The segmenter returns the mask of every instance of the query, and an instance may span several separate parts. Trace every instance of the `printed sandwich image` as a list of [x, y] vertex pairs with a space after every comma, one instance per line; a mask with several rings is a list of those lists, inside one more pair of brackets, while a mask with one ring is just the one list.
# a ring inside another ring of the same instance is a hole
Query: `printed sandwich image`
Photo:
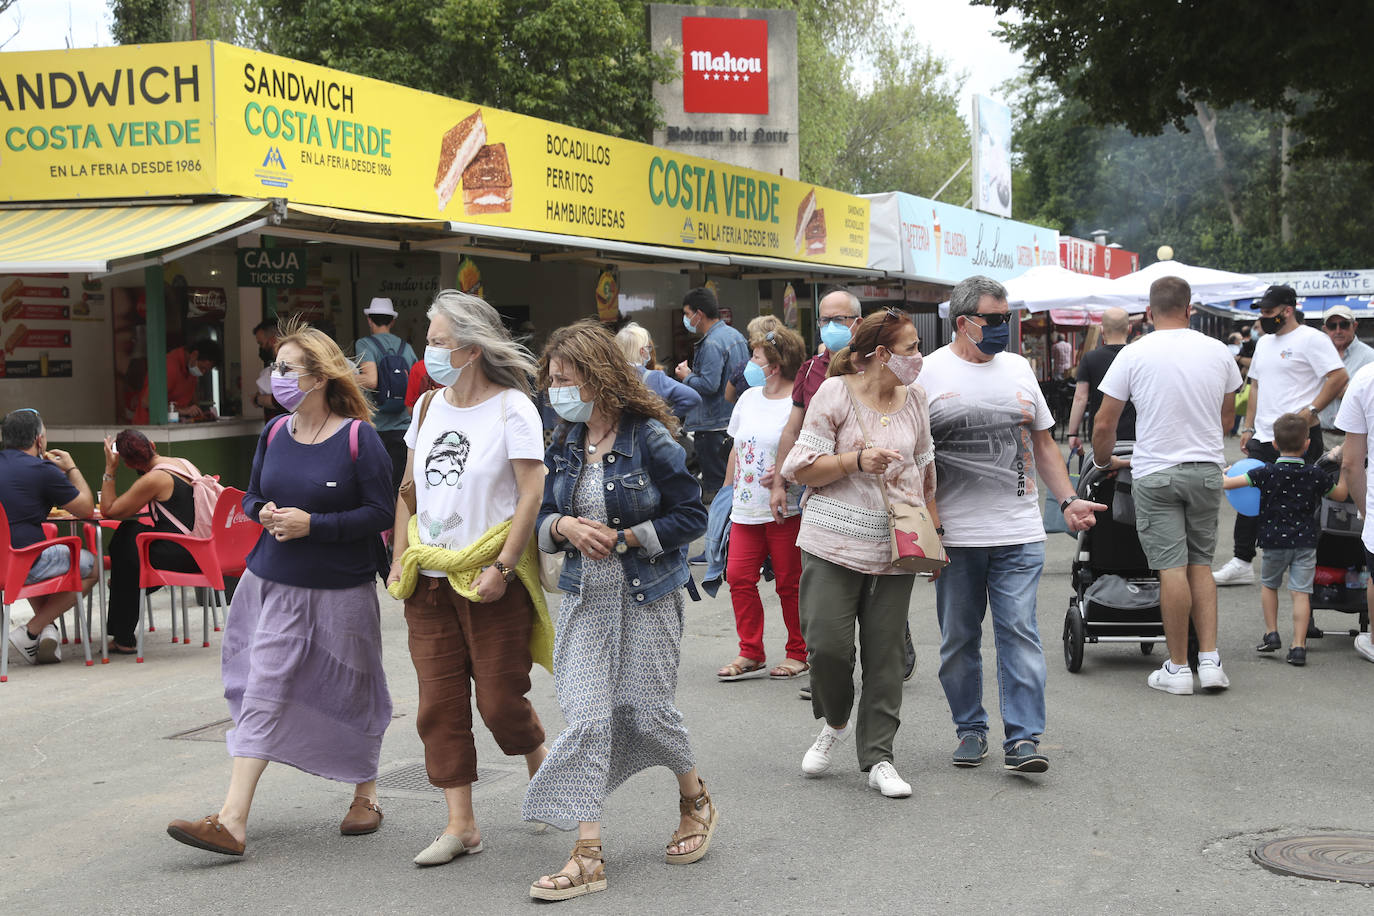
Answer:
[[0, 300], [7, 302], [19, 295], [24, 286], [23, 281], [19, 278], [15, 278], [5, 289], [0, 295]]
[[486, 128], [481, 116], [481, 110], [477, 109], [445, 133], [442, 138], [437, 173], [434, 187], [438, 197], [438, 209], [442, 211], [447, 208], [465, 171], [477, 156], [486, 142]]
[[811, 257], [826, 254], [826, 232], [825, 213], [824, 209], [816, 209], [807, 223], [805, 230], [806, 254]]
[[19, 323], [5, 341], [4, 349], [10, 353], [14, 352], [26, 335], [28, 330], [25, 324]]
[[511, 211], [512, 193], [512, 181], [505, 143], [483, 146], [462, 174], [464, 213], [471, 215]]
[[816, 212], [816, 196], [813, 188], [803, 199], [799, 205], [794, 233], [794, 252], [802, 252], [803, 245], [808, 243], [808, 230], [811, 221]]

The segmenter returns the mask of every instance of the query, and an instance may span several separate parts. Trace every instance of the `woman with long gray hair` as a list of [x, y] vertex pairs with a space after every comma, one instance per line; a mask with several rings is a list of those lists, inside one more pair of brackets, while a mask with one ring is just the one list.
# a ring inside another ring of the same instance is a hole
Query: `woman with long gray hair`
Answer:
[[449, 813], [444, 831], [413, 860], [419, 865], [436, 865], [482, 850], [482, 837], [472, 805], [471, 788], [477, 776], [471, 705], [474, 692], [478, 711], [504, 754], [524, 756], [531, 776], [545, 757], [544, 729], [527, 697], [533, 660], [551, 669], [553, 634], [538, 579], [538, 562], [532, 538], [543, 491], [543, 441], [541, 420], [530, 398], [530, 378], [536, 367], [530, 351], [512, 339], [494, 308], [480, 298], [444, 289], [430, 306], [425, 362], [428, 373], [441, 387], [418, 400], [406, 439], [408, 457], [394, 524], [395, 560], [387, 580], [392, 596], [404, 599], [410, 650], [419, 681], [418, 731], [423, 741], [429, 780], [444, 791]]

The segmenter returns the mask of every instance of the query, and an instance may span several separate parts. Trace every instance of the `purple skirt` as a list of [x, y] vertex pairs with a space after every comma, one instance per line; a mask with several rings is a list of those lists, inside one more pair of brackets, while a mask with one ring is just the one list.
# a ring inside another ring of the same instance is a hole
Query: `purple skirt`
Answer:
[[373, 581], [346, 589], [309, 589], [264, 580], [247, 570], [234, 593], [222, 643], [222, 678], [234, 726], [226, 735], [229, 755], [280, 762], [328, 779], [357, 785], [376, 778], [383, 735], [390, 721], [392, 706], [383, 670], [378, 599]]

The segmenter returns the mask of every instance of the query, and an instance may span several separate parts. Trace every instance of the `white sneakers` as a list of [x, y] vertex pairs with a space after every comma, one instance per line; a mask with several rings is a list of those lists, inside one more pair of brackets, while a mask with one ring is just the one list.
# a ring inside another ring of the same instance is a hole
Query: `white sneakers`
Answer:
[[23, 660], [29, 664], [45, 664], [59, 662], [61, 658], [57, 626], [50, 623], [42, 630], [37, 638], [29, 636], [25, 624], [17, 625], [9, 635], [9, 640]]
[[1368, 631], [1357, 635], [1354, 641], [1354, 648], [1357, 653], [1370, 662], [1374, 662], [1374, 644], [1371, 643], [1371, 635]]
[[1256, 581], [1252, 563], [1234, 557], [1213, 573], [1215, 584], [1219, 586], [1250, 585]]
[[1194, 691], [1194, 685], [1191, 667], [1185, 666], [1181, 667], [1177, 672], [1170, 672], [1166, 664], [1150, 674], [1147, 683], [1152, 688], [1176, 695], [1192, 695]]
[[1214, 692], [1229, 688], [1229, 679], [1222, 668], [1221, 663], [1208, 658], [1204, 658], [1199, 660], [1197, 673], [1200, 687], [1205, 691]]
[[903, 798], [910, 797], [912, 793], [912, 787], [900, 777], [892, 764], [887, 761], [881, 761], [873, 766], [869, 773], [869, 786], [878, 790], [887, 798]]
[[849, 727], [837, 731], [825, 723], [820, 734], [804, 756], [802, 763], [802, 771], [809, 776], [815, 776], [826, 772], [831, 767], [831, 757], [834, 747], [848, 738], [851, 732]]

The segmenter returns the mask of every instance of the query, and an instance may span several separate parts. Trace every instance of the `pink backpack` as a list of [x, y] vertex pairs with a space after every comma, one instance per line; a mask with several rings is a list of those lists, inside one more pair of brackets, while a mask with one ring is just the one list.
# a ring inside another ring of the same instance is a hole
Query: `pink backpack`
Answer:
[[185, 480], [192, 485], [194, 512], [194, 527], [189, 530], [171, 513], [162, 508], [155, 499], [151, 504], [151, 511], [155, 520], [160, 514], [170, 520], [174, 526], [184, 534], [199, 538], [210, 538], [215, 507], [224, 488], [216, 477], [202, 474], [189, 460], [177, 458], [184, 467], [180, 470], [164, 464], [159, 468]]
[[[350, 419], [349, 442], [351, 459], [356, 462], [359, 449], [359, 427], [361, 420]], [[267, 444], [269, 447], [288, 419], [290, 415], [284, 415], [272, 420], [268, 430]]]

